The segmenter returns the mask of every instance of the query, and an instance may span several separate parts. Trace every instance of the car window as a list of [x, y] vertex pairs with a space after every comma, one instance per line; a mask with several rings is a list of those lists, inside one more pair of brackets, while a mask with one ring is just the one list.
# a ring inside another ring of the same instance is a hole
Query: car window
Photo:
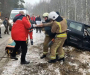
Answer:
[[81, 31], [82, 29], [82, 24], [71, 22], [70, 25], [70, 27], [76, 30]]
[[11, 13], [10, 15], [10, 19], [12, 19], [19, 13]]
[[89, 35], [90, 37], [90, 27], [88, 27], [86, 26], [84, 30], [84, 32], [85, 36]]

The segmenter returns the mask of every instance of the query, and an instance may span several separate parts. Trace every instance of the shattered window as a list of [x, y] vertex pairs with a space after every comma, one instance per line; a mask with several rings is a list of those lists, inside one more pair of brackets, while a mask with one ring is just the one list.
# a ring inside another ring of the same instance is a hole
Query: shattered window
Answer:
[[79, 31], [83, 30], [82, 29], [82, 24], [71, 22], [70, 25], [70, 27]]
[[90, 34], [90, 28], [88, 27], [87, 29]]

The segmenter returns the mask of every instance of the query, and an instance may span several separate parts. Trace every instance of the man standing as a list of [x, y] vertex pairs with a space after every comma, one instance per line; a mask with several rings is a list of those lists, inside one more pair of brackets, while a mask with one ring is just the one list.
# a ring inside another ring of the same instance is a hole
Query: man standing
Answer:
[[2, 38], [1, 35], [1, 22], [0, 25], [0, 38]]
[[6, 16], [5, 19], [3, 22], [3, 23], [5, 27], [4, 35], [5, 34], [7, 34], [5, 33], [9, 34], [9, 21], [7, 20], [9, 20]]
[[[42, 23], [41, 20], [40, 15], [37, 15], [36, 20], [35, 18], [35, 22], [38, 26], [38, 22], [40, 25]], [[37, 27], [36, 29], [36, 33], [38, 33], [38, 30], [41, 34], [41, 27]]]
[[22, 51], [21, 58], [21, 64], [28, 64], [31, 62], [26, 61], [25, 56], [26, 58], [27, 49], [27, 45], [26, 41], [28, 37], [28, 30], [31, 26], [30, 21], [29, 23], [29, 18], [25, 18], [27, 17], [25, 16], [23, 11], [20, 11], [18, 15], [17, 14], [13, 20], [14, 23], [12, 28], [11, 33], [12, 38], [15, 42], [16, 43], [15, 47], [11, 56], [11, 60], [12, 59], [18, 60], [18, 58], [16, 58], [16, 54], [17, 50], [21, 47]]

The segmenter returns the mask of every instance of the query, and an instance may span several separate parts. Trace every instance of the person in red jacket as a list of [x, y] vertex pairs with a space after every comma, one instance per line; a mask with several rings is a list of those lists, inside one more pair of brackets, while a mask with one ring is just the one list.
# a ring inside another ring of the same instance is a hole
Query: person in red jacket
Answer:
[[15, 42], [16, 43], [15, 47], [11, 56], [11, 60], [12, 59], [18, 60], [18, 58], [16, 58], [16, 54], [17, 50], [21, 47], [22, 51], [21, 58], [21, 64], [28, 64], [31, 62], [26, 61], [25, 56], [26, 58], [27, 49], [27, 45], [26, 41], [28, 36], [28, 30], [31, 26], [31, 25], [28, 18], [25, 17], [27, 16], [25, 16], [23, 11], [20, 11], [18, 15], [17, 14], [13, 20], [14, 23], [12, 27], [11, 34], [12, 38]]
[[36, 19], [34, 15], [34, 13], [31, 18], [31, 19], [35, 25], [35, 19]]
[[[28, 32], [30, 38], [31, 44], [32, 46], [33, 44], [33, 29], [30, 29]], [[32, 23], [30, 19], [30, 17], [27, 13], [26, 17], [29, 18], [30, 23]]]

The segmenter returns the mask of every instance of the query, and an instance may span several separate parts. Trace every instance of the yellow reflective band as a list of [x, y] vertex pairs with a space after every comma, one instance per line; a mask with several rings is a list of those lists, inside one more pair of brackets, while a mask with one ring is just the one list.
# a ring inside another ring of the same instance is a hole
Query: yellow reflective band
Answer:
[[43, 52], [43, 54], [47, 54], [49, 52]]
[[52, 56], [49, 58], [53, 59], [56, 59], [56, 56]]
[[60, 22], [55, 22], [60, 26], [58, 27], [60, 28], [59, 33], [63, 32], [61, 30], [61, 26]]
[[7, 51], [8, 55], [10, 51], [8, 49]]
[[[59, 34], [55, 37], [67, 37], [67, 34], [66, 33], [62, 33], [62, 34]], [[60, 22], [56, 22], [59, 26], [60, 29], [59, 32], [60, 33], [62, 32], [61, 27], [61, 26]], [[67, 21], [66, 20], [66, 22], [67, 22]]]
[[57, 37], [67, 37], [67, 34], [65, 32], [64, 34], [59, 34], [55, 36]]
[[60, 55], [59, 54], [59, 58], [63, 58], [64, 56], [64, 54]]

